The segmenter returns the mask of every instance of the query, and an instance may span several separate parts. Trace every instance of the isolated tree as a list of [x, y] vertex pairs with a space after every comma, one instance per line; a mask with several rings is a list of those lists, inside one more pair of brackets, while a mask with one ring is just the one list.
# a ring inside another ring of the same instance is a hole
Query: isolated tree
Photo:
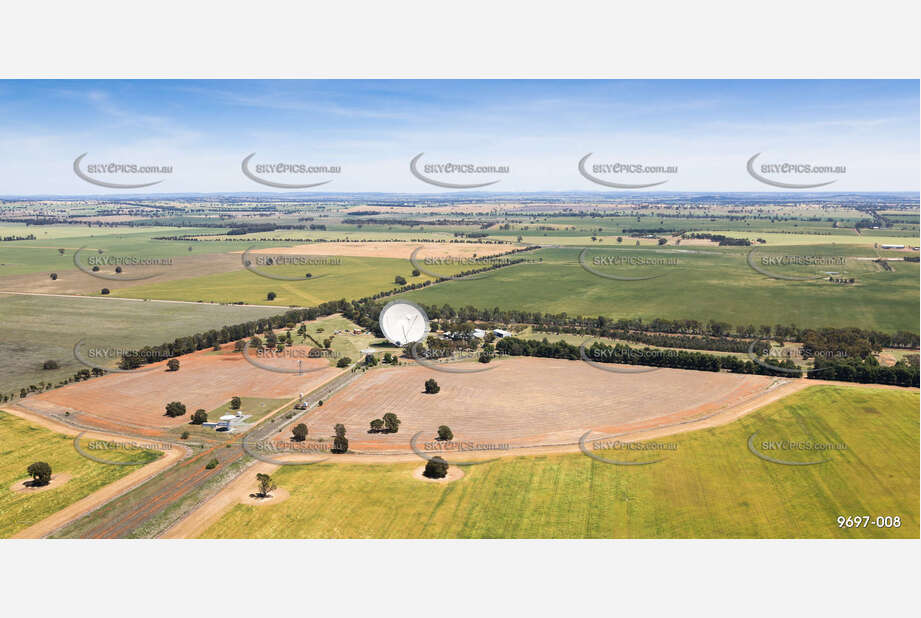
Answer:
[[116, 266], [115, 271], [116, 273], [120, 274], [122, 271], [123, 270], [121, 266]]
[[412, 271], [412, 275], [413, 277], [417, 277], [421, 274], [420, 270], [416, 269], [413, 269]]
[[348, 450], [348, 440], [345, 436], [346, 432], [344, 425], [340, 424], [335, 424], [334, 429], [335, 434], [332, 452], [338, 454], [346, 453]]
[[381, 431], [384, 425], [384, 421], [381, 419], [373, 419], [370, 423], [371, 432], [377, 433]]
[[387, 433], [394, 433], [398, 432], [399, 426], [401, 422], [398, 418], [396, 414], [390, 412], [383, 415], [383, 420]]
[[306, 339], [307, 333], [307, 329], [305, 324], [301, 324], [297, 331], [297, 333], [302, 339], [302, 340]]
[[267, 295], [267, 300], [269, 301], [273, 301], [276, 297], [276, 293], [274, 292], [268, 292]]
[[256, 477], [259, 484], [259, 496], [264, 498], [269, 496], [271, 492], [277, 489], [277, 484], [272, 479], [270, 475], [261, 473], [257, 473]]
[[323, 346], [325, 349], [329, 349], [331, 345], [332, 341], [332, 339], [331, 338], [327, 338], [323, 340]]
[[437, 439], [443, 441], [448, 441], [453, 440], [453, 432], [447, 425], [443, 425], [438, 427], [437, 434]]
[[208, 417], [207, 412], [203, 409], [198, 409], [192, 414], [190, 423], [194, 425], [200, 425], [208, 421]]
[[301, 442], [305, 441], [308, 434], [308, 427], [303, 423], [301, 423], [292, 428], [293, 438], [296, 441]]
[[55, 360], [46, 360], [43, 364], [43, 369], [48, 370], [59, 369], [59, 363]]
[[50, 276], [51, 280], [57, 280], [58, 276], [57, 273], [52, 273], [48, 276]]
[[663, 238], [659, 238], [658, 241], [658, 245], [664, 245], [667, 243], [667, 239]]
[[233, 410], [240, 410], [242, 403], [240, 396], [233, 396], [230, 402], [230, 408]]
[[309, 272], [305, 274], [305, 278], [309, 278], [308, 279], [312, 277], [312, 273]]
[[58, 251], [60, 255], [64, 255], [65, 251], [65, 249], [61, 248], [59, 248]]
[[404, 277], [398, 275], [398, 276], [395, 277], [394, 282], [398, 285], [406, 285], [407, 281]]
[[173, 358], [167, 361], [167, 366], [168, 370], [174, 372], [179, 370], [180, 366], [180, 362], [177, 358]]
[[98, 265], [94, 266], [93, 266], [91, 270], [94, 272], [98, 272], [100, 269]]
[[108, 295], [110, 292], [111, 291], [107, 288], [102, 288], [100, 293], [103, 295]]
[[177, 401], [167, 403], [166, 408], [166, 416], [173, 417], [177, 417], [182, 416], [186, 414], [186, 409], [185, 405]]
[[434, 378], [431, 378], [425, 381], [425, 393], [430, 394], [435, 394], [440, 391], [440, 387]]
[[348, 357], [341, 357], [337, 362], [336, 366], [339, 368], [344, 368], [349, 366], [352, 362], [352, 360]]
[[33, 479], [33, 486], [42, 486], [46, 485], [50, 482], [52, 475], [52, 471], [51, 467], [48, 463], [41, 461], [28, 465], [27, 472]]
[[219, 460], [217, 458], [213, 458], [206, 464], [205, 468], [209, 470], [212, 469], [216, 468], [219, 464]]
[[438, 456], [435, 456], [426, 462], [425, 468], [423, 472], [423, 476], [434, 479], [444, 478], [447, 474], [449, 466], [447, 462], [442, 458]]

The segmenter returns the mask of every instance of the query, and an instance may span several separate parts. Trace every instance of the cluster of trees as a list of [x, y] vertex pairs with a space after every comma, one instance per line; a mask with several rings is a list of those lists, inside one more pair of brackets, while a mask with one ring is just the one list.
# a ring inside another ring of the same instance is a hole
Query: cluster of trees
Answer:
[[[717, 372], [723, 370], [736, 373], [801, 377], [800, 371], [792, 360], [786, 359], [779, 361], [772, 359], [769, 363], [785, 371], [775, 370], [750, 360], [742, 360], [736, 357], [675, 350], [664, 354], [662, 350], [633, 348], [623, 344], [610, 345], [598, 342], [585, 348], [585, 356], [592, 362], [650, 366]], [[502, 353], [514, 356], [528, 356], [577, 360], [582, 359], [580, 348], [561, 340], [552, 343], [545, 339], [538, 341], [506, 337], [498, 341], [497, 349]]]
[[[727, 322], [712, 320], [706, 322], [686, 319], [673, 320], [657, 318], [646, 322], [640, 318], [628, 318], [614, 319], [603, 316], [570, 316], [566, 313], [552, 314], [516, 310], [488, 309], [469, 306], [457, 308], [445, 304], [440, 306], [434, 305], [422, 305], [431, 320], [442, 320], [447, 323], [480, 322], [507, 324], [531, 324], [547, 332], [592, 335], [603, 337], [622, 338], [624, 331], [695, 335], [731, 338], [768, 338], [801, 343], [803, 334], [812, 329], [802, 329], [794, 325], [733, 325]], [[883, 347], [914, 348], [919, 347], [919, 334], [908, 331], [899, 331], [892, 333], [859, 329], [845, 329], [857, 331]], [[719, 348], [699, 348], [723, 351], [721, 343]], [[668, 347], [692, 347], [681, 345]]]
[[718, 242], [719, 246], [749, 246], [752, 244], [750, 240], [742, 238], [735, 238], [719, 234], [703, 233], [692, 233], [684, 235], [684, 238], [691, 239], [703, 239], [712, 240]]
[[10, 241], [31, 240], [35, 240], [36, 238], [34, 234], [30, 234], [26, 236], [19, 236], [15, 235], [0, 237], [0, 241], [6, 242]]
[[814, 365], [815, 369], [806, 376], [810, 378], [865, 383], [873, 383], [919, 387], [919, 367], [904, 360], [898, 362], [892, 367], [881, 366], [873, 356], [867, 358], [816, 358]]
[[375, 419], [370, 422], [370, 428], [369, 433], [397, 433], [401, 422], [395, 413], [390, 412], [385, 414], [382, 419]]
[[186, 415], [186, 409], [185, 405], [178, 401], [174, 401], [167, 404], [165, 408], [165, 416], [173, 418]]

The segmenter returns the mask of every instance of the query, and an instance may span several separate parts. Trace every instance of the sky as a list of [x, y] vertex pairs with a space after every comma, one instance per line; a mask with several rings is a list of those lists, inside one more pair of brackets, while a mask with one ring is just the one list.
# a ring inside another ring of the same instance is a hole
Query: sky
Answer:
[[[524, 192], [561, 191], [624, 191], [594, 183], [579, 173], [578, 161], [591, 152], [585, 168], [595, 176], [612, 182], [642, 184], [666, 180], [653, 191], [790, 191], [760, 183], [747, 172], [746, 162], [760, 152], [757, 164], [784, 163], [843, 166], [844, 172], [818, 175], [796, 174], [769, 176], [775, 180], [804, 183], [834, 180], [828, 191], [919, 191], [919, 82], [915, 80], [112, 80], [0, 81], [0, 195], [59, 195], [149, 193], [284, 191], [255, 182], [241, 171], [242, 159], [256, 152], [248, 167], [276, 162], [341, 168], [338, 173], [296, 174], [254, 173], [263, 180], [292, 184], [332, 181], [304, 191], [340, 192], [461, 193], [465, 190], [430, 185], [411, 173], [410, 160], [424, 152], [416, 167], [425, 177], [457, 184], [499, 181], [485, 190]], [[170, 166], [168, 174], [86, 174], [94, 179], [125, 184], [163, 180], [154, 187], [126, 190], [99, 187], [77, 176], [73, 160], [87, 152], [77, 167], [111, 163]], [[506, 173], [441, 174], [427, 165], [444, 163], [509, 167]], [[593, 166], [617, 163], [646, 166], [676, 166], [678, 172], [617, 175]]]

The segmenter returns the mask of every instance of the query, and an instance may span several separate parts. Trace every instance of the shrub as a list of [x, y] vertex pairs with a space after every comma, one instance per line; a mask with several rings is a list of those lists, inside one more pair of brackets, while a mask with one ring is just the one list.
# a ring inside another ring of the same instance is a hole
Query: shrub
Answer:
[[442, 425], [437, 429], [438, 440], [447, 441], [453, 440], [453, 432], [448, 426]]
[[101, 294], [103, 295], [107, 295], [110, 294], [110, 290], [107, 288], [102, 288], [101, 290]]
[[51, 280], [57, 280], [58, 276], [57, 273], [51, 273], [50, 276]]
[[406, 285], [407, 281], [404, 277], [398, 275], [398, 276], [395, 277], [394, 282], [398, 285]]
[[177, 358], [172, 358], [168, 360], [167, 365], [168, 370], [172, 372], [178, 371], [180, 366], [180, 362]]
[[267, 296], [267, 300], [269, 301], [273, 301], [276, 297], [276, 293], [274, 292], [268, 292]]
[[336, 366], [339, 368], [344, 368], [349, 366], [352, 362], [352, 360], [348, 357], [342, 357], [337, 361]]
[[433, 456], [426, 464], [423, 472], [423, 476], [434, 479], [444, 478], [447, 474], [449, 466], [447, 462], [442, 458], [438, 456]]
[[219, 464], [219, 463], [218, 459], [214, 458], [212, 458], [207, 464], [205, 467], [207, 469], [212, 469], [216, 468]]
[[42, 486], [46, 485], [50, 482], [52, 475], [52, 471], [51, 467], [48, 463], [41, 461], [28, 465], [27, 472], [33, 479], [33, 485], [38, 486]]
[[180, 437], [180, 439], [181, 439], [185, 440], [189, 438], [189, 434], [190, 435], [188, 431], [183, 431]]
[[43, 369], [48, 370], [53, 370], [59, 368], [59, 363], [55, 360], [46, 360], [43, 364]]

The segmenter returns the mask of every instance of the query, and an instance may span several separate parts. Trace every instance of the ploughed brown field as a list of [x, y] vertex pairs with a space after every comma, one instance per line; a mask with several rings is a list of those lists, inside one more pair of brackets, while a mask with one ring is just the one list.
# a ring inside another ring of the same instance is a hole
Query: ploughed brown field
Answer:
[[[343, 370], [330, 367], [327, 359], [308, 357], [310, 347], [294, 346], [284, 358], [261, 357], [251, 348], [247, 353], [256, 363], [289, 372], [278, 372], [254, 366], [228, 344], [219, 352], [208, 350], [179, 357], [180, 369], [175, 372], [167, 371], [166, 362], [158, 362], [128, 373], [115, 373], [62, 387], [27, 399], [23, 402], [36, 409], [61, 415], [69, 411], [71, 418], [85, 425], [134, 433], [154, 434], [189, 422], [189, 416], [197, 409], [214, 410], [235, 396], [261, 398], [285, 398], [307, 393]], [[179, 401], [186, 405], [187, 415], [175, 418], [165, 417], [165, 405], [172, 401]]]
[[[599, 370], [581, 361], [529, 358], [508, 358], [492, 362], [490, 370], [474, 373], [444, 373], [421, 365], [373, 369], [300, 420], [308, 425], [310, 438], [327, 438], [337, 422], [345, 425], [351, 451], [410, 450], [410, 439], [420, 430], [419, 445], [434, 440], [438, 425], [449, 425], [456, 440], [509, 444], [511, 448], [575, 444], [586, 431], [593, 430], [591, 438], [650, 428], [700, 418], [759, 396], [778, 379], [772, 377], [666, 369], [630, 374]], [[369, 422], [393, 411], [402, 422], [397, 434], [369, 433]], [[434, 377], [441, 389], [437, 394], [424, 394], [424, 381]], [[483, 367], [473, 363], [464, 365], [471, 369]], [[624, 367], [627, 372], [637, 367]]]

